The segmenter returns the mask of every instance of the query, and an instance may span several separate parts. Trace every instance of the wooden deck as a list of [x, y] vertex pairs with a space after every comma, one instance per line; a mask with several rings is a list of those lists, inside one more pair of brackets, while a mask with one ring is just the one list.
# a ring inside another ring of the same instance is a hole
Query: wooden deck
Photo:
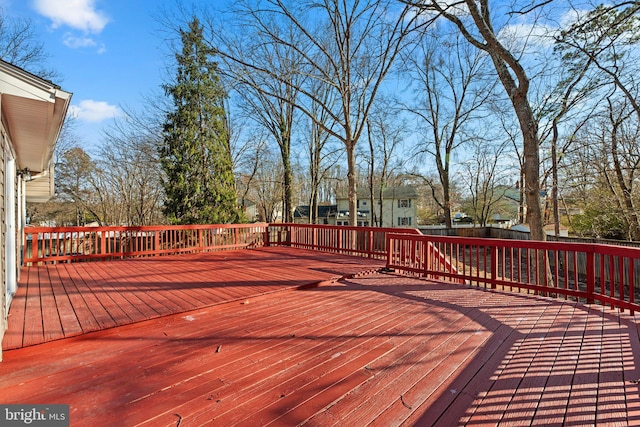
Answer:
[[[409, 278], [393, 274], [371, 273], [332, 283], [320, 276], [321, 286], [296, 289], [303, 284], [273, 277], [274, 287], [243, 296], [233, 295], [228, 302], [174, 314], [158, 315], [149, 320], [5, 352], [0, 368], [0, 403], [65, 403], [71, 405], [71, 425], [146, 425], [150, 426], [243, 425], [385, 426], [396, 425], [640, 425], [640, 342], [636, 318], [614, 311], [562, 301]], [[315, 273], [336, 277], [366, 260], [282, 249], [267, 249], [229, 258], [184, 264], [201, 272], [246, 271], [247, 277], [230, 288], [238, 291], [250, 288], [279, 259], [306, 278]], [[103, 263], [86, 263], [78, 277], [100, 276], [125, 267], [132, 287], [137, 278], [149, 292], [160, 292], [158, 282], [167, 284], [166, 300], [189, 290], [194, 301], [210, 283], [197, 275], [171, 273], [174, 263], [183, 264], [181, 257], [163, 259], [120, 261], [105, 271]], [[182, 285], [171, 288], [171, 277]]]
[[11, 307], [8, 330], [3, 341], [3, 350], [14, 349], [100, 330], [228, 302], [238, 301], [276, 291], [315, 285], [320, 282], [334, 280], [381, 267], [385, 264], [379, 260], [300, 250], [293, 250], [283, 247], [214, 252], [165, 257], [156, 257], [96, 262], [64, 263], [24, 267], [18, 290]]

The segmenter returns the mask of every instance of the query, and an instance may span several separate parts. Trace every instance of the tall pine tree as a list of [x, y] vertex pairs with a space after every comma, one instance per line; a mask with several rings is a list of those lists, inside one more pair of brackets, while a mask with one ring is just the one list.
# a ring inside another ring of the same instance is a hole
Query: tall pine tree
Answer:
[[164, 213], [172, 224], [209, 224], [238, 222], [241, 217], [237, 205], [228, 130], [224, 104], [226, 94], [217, 72], [217, 64], [211, 60], [211, 51], [203, 43], [203, 28], [195, 17], [189, 24], [188, 31], [181, 30], [182, 52], [176, 53], [177, 69], [175, 84], [162, 86], [172, 100], [174, 108], [167, 114], [163, 131], [163, 141], [159, 151], [165, 178], [163, 182], [166, 197]]

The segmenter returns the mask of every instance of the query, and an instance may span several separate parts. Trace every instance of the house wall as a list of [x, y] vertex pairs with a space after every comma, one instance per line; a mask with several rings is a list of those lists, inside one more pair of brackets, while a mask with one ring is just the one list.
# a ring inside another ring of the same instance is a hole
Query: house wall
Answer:
[[[413, 199], [391, 199], [382, 201], [383, 209], [382, 213], [383, 227], [410, 227], [415, 228], [417, 225], [417, 200]], [[402, 202], [400, 207], [398, 201]]]
[[[417, 225], [417, 199], [400, 199], [407, 200], [409, 206], [398, 207], [398, 199], [384, 199], [382, 202], [382, 227], [410, 227], [415, 228]], [[367, 222], [367, 226], [375, 225], [371, 220], [371, 201], [368, 199], [358, 199], [358, 211], [363, 213], [368, 212], [367, 217], [358, 219], [359, 222]], [[338, 212], [349, 211], [348, 199], [337, 199], [337, 206]], [[348, 217], [337, 218], [338, 223], [340, 224], [348, 222]], [[377, 200], [374, 200], [375, 211], [379, 213], [379, 204]], [[399, 218], [405, 219], [405, 223], [399, 224]]]
[[[6, 221], [5, 223], [7, 201], [5, 195], [6, 191], [5, 187], [6, 175], [5, 176], [6, 148], [5, 133], [4, 126], [0, 123], [1, 146], [0, 153], [0, 216], [2, 219], [2, 224], [0, 230], [1, 237], [0, 242], [0, 251], [2, 262], [0, 270], [1, 279], [0, 290], [0, 345], [1, 343], [7, 328], [8, 320], [8, 298], [6, 294], [6, 283], [7, 261], [5, 256], [7, 236], [6, 231]], [[2, 360], [2, 350], [0, 346], [0, 360]]]
[[[2, 262], [0, 276], [1, 280], [0, 289], [0, 344], [8, 327], [8, 317], [11, 299], [17, 288], [20, 259], [20, 242], [19, 238], [22, 234], [22, 227], [18, 218], [22, 211], [24, 193], [17, 187], [23, 184], [15, 172], [15, 164], [12, 159], [16, 159], [11, 142], [6, 133], [4, 125], [0, 122], [0, 144], [2, 148], [0, 152], [0, 215], [2, 219], [0, 247]], [[2, 352], [0, 346], [0, 360], [2, 360]], [[11, 193], [13, 197], [6, 197]], [[6, 169], [11, 165], [11, 170]]]

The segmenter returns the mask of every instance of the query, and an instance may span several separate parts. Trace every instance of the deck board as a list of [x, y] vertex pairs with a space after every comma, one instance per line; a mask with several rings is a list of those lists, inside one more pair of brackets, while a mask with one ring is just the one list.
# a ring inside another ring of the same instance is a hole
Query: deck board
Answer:
[[[637, 318], [596, 306], [381, 273], [359, 274], [352, 278], [335, 281], [337, 275], [371, 270], [373, 264], [358, 264], [352, 259], [314, 260], [313, 254], [302, 253], [301, 259], [283, 250], [246, 253], [247, 264], [242, 264], [243, 253], [227, 253], [226, 258], [168, 257], [163, 264], [149, 259], [127, 261], [115, 268], [107, 263], [59, 264], [49, 272], [52, 292], [61, 303], [79, 297], [83, 303], [104, 299], [99, 304], [113, 320], [133, 320], [141, 316], [142, 321], [5, 352], [0, 367], [0, 400], [4, 403], [70, 403], [72, 425], [146, 425], [150, 426], [237, 425], [384, 426], [395, 425], [443, 426], [456, 425], [586, 425], [601, 424], [636, 425], [640, 423], [639, 373], [640, 343]], [[168, 305], [172, 311], [206, 299], [207, 306], [143, 320], [152, 305], [172, 299], [173, 291], [178, 302]], [[22, 277], [26, 284], [39, 277], [38, 290], [45, 290], [43, 268]], [[56, 295], [57, 283], [71, 280], [68, 300]], [[304, 286], [312, 279], [322, 283], [315, 287]]]

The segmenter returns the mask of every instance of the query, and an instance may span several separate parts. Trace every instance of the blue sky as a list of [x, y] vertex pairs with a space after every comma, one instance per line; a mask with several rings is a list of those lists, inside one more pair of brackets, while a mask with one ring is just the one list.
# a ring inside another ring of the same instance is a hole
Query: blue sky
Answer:
[[54, 82], [73, 94], [70, 112], [78, 116], [76, 132], [87, 148], [98, 146], [101, 130], [119, 113], [121, 105], [137, 109], [142, 108], [142, 98], [156, 90], [161, 83], [167, 50], [163, 45], [158, 16], [162, 16], [159, 9], [176, 4], [171, 0], [0, 0], [5, 16], [30, 19], [35, 29], [49, 53], [48, 65], [59, 73], [60, 79]]

